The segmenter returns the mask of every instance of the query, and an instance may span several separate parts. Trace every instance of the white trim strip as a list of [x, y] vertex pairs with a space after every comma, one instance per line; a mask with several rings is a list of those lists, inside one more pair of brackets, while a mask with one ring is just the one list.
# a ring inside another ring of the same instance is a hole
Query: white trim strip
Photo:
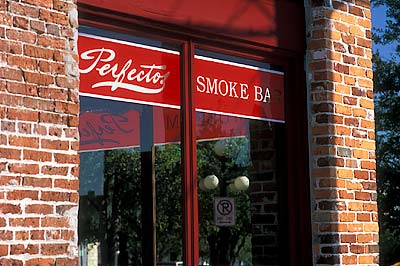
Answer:
[[180, 52], [166, 49], [164, 48], [160, 48], [146, 45], [138, 44], [132, 42], [119, 40], [117, 39], [113, 39], [106, 37], [94, 35], [83, 33], [79, 33], [79, 35], [96, 39], [113, 42], [116, 43], [127, 45], [135, 47], [147, 49], [171, 54], [180, 55]]
[[232, 113], [223, 112], [215, 111], [204, 109], [197, 108], [194, 110], [201, 112], [213, 114], [225, 115], [237, 117], [244, 118], [259, 120], [264, 121], [274, 122], [281, 123], [285, 123], [285, 121], [284, 120], [280, 120], [264, 118], [253, 116], [236, 114]]
[[272, 70], [267, 69], [254, 66], [247, 65], [239, 63], [232, 62], [223, 60], [217, 59], [212, 58], [198, 55], [195, 55], [194, 58], [206, 61], [214, 62], [229, 65], [235, 66], [243, 68], [265, 72], [272, 73], [280, 75], [284, 75], [284, 72]]
[[98, 95], [99, 94], [84, 93], [80, 92], [79, 95], [93, 98], [97, 98], [109, 100], [113, 100], [123, 102], [134, 103], [151, 105], [155, 106], [171, 108], [176, 109], [180, 109], [180, 106], [165, 104], [153, 102], [144, 101], [129, 99], [122, 98], [110, 96]]

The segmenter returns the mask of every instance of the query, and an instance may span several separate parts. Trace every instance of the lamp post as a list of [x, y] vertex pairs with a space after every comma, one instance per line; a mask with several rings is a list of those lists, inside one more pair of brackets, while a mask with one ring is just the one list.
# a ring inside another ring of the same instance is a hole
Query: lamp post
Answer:
[[[243, 192], [249, 188], [249, 181], [248, 177], [244, 175], [240, 175], [235, 178], [228, 177], [234, 173], [233, 168], [228, 169], [229, 158], [226, 151], [226, 140], [218, 140], [214, 146], [214, 153], [221, 163], [220, 173], [207, 175], [207, 176], [199, 181], [199, 188], [204, 191], [214, 191], [219, 187], [219, 197], [227, 197], [230, 192]], [[230, 266], [234, 257], [234, 252], [235, 248], [241, 236], [237, 233], [235, 234], [231, 226], [218, 226], [219, 230], [215, 233], [211, 233], [207, 236], [207, 240], [209, 247], [210, 265], [215, 266]]]

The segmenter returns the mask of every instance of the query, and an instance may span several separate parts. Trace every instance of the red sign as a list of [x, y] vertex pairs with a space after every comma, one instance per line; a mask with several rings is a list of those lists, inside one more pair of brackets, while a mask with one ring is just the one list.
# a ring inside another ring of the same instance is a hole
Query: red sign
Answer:
[[146, 46], [123, 41], [113, 40], [106, 38], [80, 34], [78, 41], [79, 52], [80, 92], [82, 95], [86, 95], [109, 99], [125, 99], [133, 102], [150, 104], [154, 105], [180, 107], [180, 64], [179, 52], [169, 50], [161, 48]]
[[200, 56], [196, 56], [194, 64], [194, 76], [196, 77], [194, 86], [195, 90], [195, 102], [196, 110], [201, 111], [231, 115], [248, 118], [273, 121], [278, 122], [284, 122], [284, 76], [282, 72], [273, 71], [265, 69]]
[[[138, 147], [140, 144], [140, 115], [138, 110], [131, 110], [121, 114], [114, 114], [110, 112], [85, 112], [80, 115], [80, 122], [79, 126], [80, 136], [80, 151], [88, 151], [121, 148], [126, 147]], [[205, 113], [197, 113], [196, 124], [197, 122], [197, 140], [207, 140], [233, 137], [246, 136], [248, 132], [248, 120], [239, 118]], [[154, 138], [154, 144], [160, 144], [171, 143], [180, 141], [180, 127], [179, 110], [170, 108], [153, 107], [153, 114]]]
[[[121, 41], [81, 34], [78, 41], [80, 57], [80, 91], [81, 95], [134, 102], [165, 107], [180, 108], [180, 59], [179, 52]], [[195, 106], [197, 111], [278, 122], [284, 122], [284, 73], [246, 65], [199, 56], [194, 56], [194, 75]]]

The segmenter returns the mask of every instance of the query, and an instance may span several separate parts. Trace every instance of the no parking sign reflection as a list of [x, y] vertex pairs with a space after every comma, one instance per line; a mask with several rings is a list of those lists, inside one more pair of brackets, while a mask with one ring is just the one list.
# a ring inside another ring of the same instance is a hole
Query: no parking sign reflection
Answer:
[[234, 226], [235, 224], [235, 207], [234, 198], [226, 197], [218, 197], [214, 199], [214, 217], [215, 225], [218, 226]]

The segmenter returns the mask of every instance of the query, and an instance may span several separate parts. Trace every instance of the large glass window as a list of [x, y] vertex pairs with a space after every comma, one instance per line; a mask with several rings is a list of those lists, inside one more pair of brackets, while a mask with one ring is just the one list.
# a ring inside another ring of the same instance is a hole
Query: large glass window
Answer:
[[[284, 175], [277, 162], [283, 155], [284, 118], [282, 108], [283, 95], [276, 88], [273, 79], [281, 79], [283, 72], [272, 70], [270, 65], [260, 62], [198, 50], [195, 63], [195, 73], [206, 73], [197, 76], [195, 89], [198, 96], [195, 100], [196, 112], [197, 159], [199, 218], [199, 256], [201, 265], [236, 266], [269, 265], [286, 265], [285, 258], [279, 257], [279, 251], [284, 245], [280, 225], [281, 221], [280, 182]], [[201, 97], [211, 97], [214, 104], [204, 104]], [[203, 71], [213, 65], [217, 70]]]
[[285, 247], [284, 219], [281, 184], [286, 175], [279, 162], [284, 161], [285, 116], [284, 111], [284, 72], [262, 61], [257, 61], [196, 49], [184, 41], [182, 47], [151, 40], [90, 28], [82, 27], [79, 42], [81, 82], [80, 87], [81, 112], [80, 117], [80, 183], [79, 240], [81, 266], [175, 265], [251, 266], [285, 265], [288, 261], [279, 254]]
[[152, 265], [174, 265], [182, 261], [183, 244], [182, 191], [182, 171], [179, 121], [180, 117], [180, 85], [179, 52], [170, 48], [166, 49], [163, 43], [90, 29], [95, 35], [81, 34], [79, 44], [81, 59], [80, 68], [81, 72], [80, 148], [81, 152], [80, 179], [79, 240], [81, 266]]

